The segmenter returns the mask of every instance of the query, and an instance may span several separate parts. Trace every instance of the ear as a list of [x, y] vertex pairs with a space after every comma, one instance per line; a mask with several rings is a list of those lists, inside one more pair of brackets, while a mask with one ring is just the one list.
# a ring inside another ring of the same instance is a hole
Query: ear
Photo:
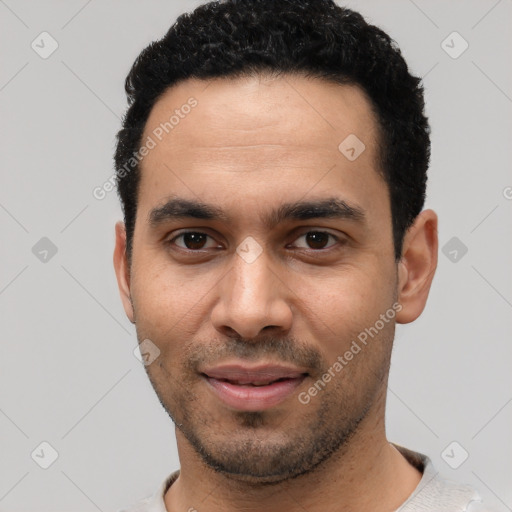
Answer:
[[134, 313], [131, 299], [130, 286], [130, 270], [126, 253], [126, 231], [124, 223], [120, 221], [115, 224], [115, 232], [116, 238], [113, 259], [114, 266], [119, 290], [124, 309], [130, 322], [134, 323]]
[[398, 265], [398, 301], [403, 308], [396, 314], [396, 322], [405, 324], [416, 320], [424, 310], [438, 261], [438, 221], [436, 213], [431, 210], [424, 210], [418, 215], [413, 224], [407, 231], [404, 240], [401, 259]]

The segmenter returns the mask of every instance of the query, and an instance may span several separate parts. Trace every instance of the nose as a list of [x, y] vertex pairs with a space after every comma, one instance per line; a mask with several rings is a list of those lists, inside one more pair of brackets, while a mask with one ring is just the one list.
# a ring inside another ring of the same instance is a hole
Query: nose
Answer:
[[221, 334], [232, 337], [236, 335], [245, 339], [256, 338], [263, 330], [267, 331], [274, 330], [276, 334], [283, 334], [291, 329], [292, 319], [292, 312], [289, 299], [293, 293], [282, 280], [277, 277], [277, 272], [272, 269], [264, 251], [255, 261], [248, 262], [236, 253], [233, 257], [232, 267], [219, 284], [218, 293], [218, 299], [211, 313], [211, 319], [214, 326]]

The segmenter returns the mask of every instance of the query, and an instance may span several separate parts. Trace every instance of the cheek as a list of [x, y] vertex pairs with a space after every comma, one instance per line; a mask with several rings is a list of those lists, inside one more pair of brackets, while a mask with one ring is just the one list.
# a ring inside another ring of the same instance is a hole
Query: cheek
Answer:
[[131, 289], [135, 312], [136, 325], [139, 338], [148, 338], [157, 344], [162, 352], [175, 352], [178, 348], [182, 350], [187, 341], [193, 338], [200, 329], [201, 323], [208, 319], [207, 310], [210, 306], [211, 296], [209, 292], [213, 291], [218, 278], [215, 273], [209, 272], [199, 275], [192, 276], [189, 269], [179, 270], [173, 267], [167, 262], [159, 263], [156, 255], [145, 259], [140, 258], [134, 269]]
[[[323, 280], [321, 286], [303, 281], [301, 287], [300, 296], [307, 297], [301, 313], [309, 318], [310, 327], [317, 333], [313, 336], [318, 339], [319, 348], [324, 353], [327, 360], [331, 360], [342, 354], [361, 333], [373, 326], [378, 319], [393, 305], [393, 289], [390, 282], [378, 281], [375, 274], [367, 271], [361, 272], [354, 270], [347, 272], [342, 272], [338, 276]], [[387, 323], [384, 330], [390, 328]]]

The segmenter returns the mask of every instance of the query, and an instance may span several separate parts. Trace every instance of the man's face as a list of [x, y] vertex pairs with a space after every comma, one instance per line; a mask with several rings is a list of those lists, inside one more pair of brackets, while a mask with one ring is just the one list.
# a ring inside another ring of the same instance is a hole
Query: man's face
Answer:
[[[161, 353], [146, 369], [159, 399], [189, 443], [211, 468], [256, 481], [278, 481], [307, 472], [338, 450], [383, 403], [395, 322], [390, 312], [396, 300], [397, 279], [388, 188], [377, 170], [377, 123], [365, 95], [356, 86], [344, 86], [298, 77], [285, 76], [277, 79], [249, 78], [239, 80], [185, 81], [166, 92], [153, 107], [142, 141], [149, 136], [157, 142], [142, 162], [130, 281], [130, 291], [139, 342], [149, 338]], [[285, 367], [267, 375], [270, 381], [289, 370], [280, 383], [258, 387], [247, 382], [226, 365], [236, 365], [240, 371], [255, 370], [262, 385], [262, 365]], [[177, 108], [182, 115], [160, 142], [154, 135], [161, 123], [167, 123]], [[355, 145], [353, 135], [365, 144], [365, 150], [355, 159], [362, 146]], [[192, 96], [198, 105], [181, 110]], [[349, 136], [348, 146], [337, 147]], [[338, 211], [326, 216], [325, 208]], [[192, 207], [191, 202], [210, 207]]]

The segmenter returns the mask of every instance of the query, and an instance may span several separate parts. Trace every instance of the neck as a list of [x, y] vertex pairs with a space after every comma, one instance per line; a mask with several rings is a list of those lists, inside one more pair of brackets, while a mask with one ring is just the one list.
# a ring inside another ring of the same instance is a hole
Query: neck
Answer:
[[358, 430], [340, 450], [310, 472], [280, 483], [271, 485], [242, 482], [228, 475], [216, 472], [205, 464], [178, 429], [176, 433], [181, 466], [180, 475], [164, 496], [168, 512], [197, 509], [203, 512], [233, 512], [241, 510], [252, 512], [264, 510], [268, 512], [279, 512], [285, 509], [290, 512], [318, 512], [327, 510], [349, 512], [357, 512], [365, 510], [382, 511], [396, 510], [410, 495], [421, 480], [421, 473], [408, 462], [387, 440], [385, 435], [383, 405], [378, 410], [368, 415], [361, 423]]

